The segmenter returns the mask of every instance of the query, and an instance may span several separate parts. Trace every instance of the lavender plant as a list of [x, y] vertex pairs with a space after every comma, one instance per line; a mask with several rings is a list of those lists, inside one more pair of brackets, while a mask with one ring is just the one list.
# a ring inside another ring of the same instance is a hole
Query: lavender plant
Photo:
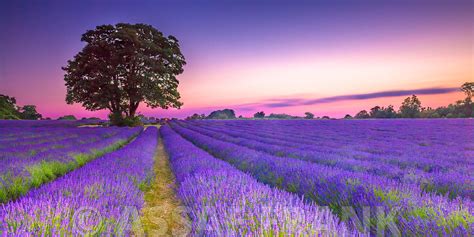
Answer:
[[137, 217], [139, 213], [133, 213], [126, 210], [140, 210], [144, 202], [142, 189], [148, 186], [152, 176], [152, 168], [157, 144], [158, 132], [156, 128], [152, 127], [139, 135], [136, 139], [126, 146], [116, 151], [107, 154], [86, 164], [82, 167], [71, 172], [51, 182], [31, 191], [23, 197], [0, 206], [0, 236], [24, 236], [28, 235], [41, 236], [119, 236], [132, 234], [131, 221], [133, 216]]
[[163, 137], [165, 146], [169, 155], [172, 168], [179, 184], [178, 194], [186, 206], [192, 221], [192, 236], [356, 236], [361, 236], [362, 234], [348, 229], [344, 224], [339, 223], [338, 218], [331, 214], [329, 209], [319, 207], [313, 203], [304, 200], [296, 195], [270, 187], [258, 182], [250, 176], [237, 170], [227, 163], [217, 159], [196, 147], [166, 126], [160, 130]]
[[342, 169], [308, 162], [297, 159], [274, 156], [234, 144], [221, 141], [185, 128], [173, 123], [173, 129], [186, 138], [215, 156], [232, 164], [236, 167], [251, 174], [258, 180], [276, 187], [300, 194], [304, 194], [308, 199], [316, 201], [319, 205], [328, 206], [342, 218], [347, 214], [346, 207], [352, 207], [359, 216], [365, 207], [380, 208], [387, 216], [377, 216], [369, 219], [372, 231], [377, 231], [380, 225], [392, 222], [397, 226], [391, 230], [410, 235], [424, 235], [428, 233], [455, 235], [461, 235], [472, 232], [472, 227], [474, 220], [473, 202], [459, 197], [452, 200], [446, 197], [424, 193], [419, 186], [408, 183], [404, 183], [374, 175], [349, 171]]
[[[124, 145], [141, 131], [141, 128], [67, 128], [20, 127], [21, 131], [18, 131], [18, 127], [12, 127], [0, 128], [3, 132], [0, 137], [3, 141], [0, 147], [0, 162], [2, 162], [0, 169], [0, 203], [13, 199], [25, 194], [31, 187], [37, 187], [46, 182], [48, 182], [72, 170], [85, 164], [85, 163], [106, 153], [117, 149]], [[17, 136], [11, 136], [15, 131]], [[18, 139], [11, 139], [15, 137], [21, 137]], [[37, 137], [33, 134], [41, 134]], [[43, 132], [49, 134], [44, 136]]]

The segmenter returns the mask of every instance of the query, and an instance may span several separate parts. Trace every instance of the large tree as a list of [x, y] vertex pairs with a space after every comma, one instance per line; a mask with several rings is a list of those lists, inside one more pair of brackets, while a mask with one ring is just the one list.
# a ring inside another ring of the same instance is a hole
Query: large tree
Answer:
[[80, 103], [88, 110], [97, 110], [108, 109], [116, 116], [133, 118], [140, 103], [144, 102], [148, 107], [166, 109], [170, 107], [179, 108], [183, 104], [179, 101], [180, 95], [177, 90], [179, 82], [175, 77], [182, 73], [185, 59], [181, 52], [177, 39], [172, 36], [165, 37], [161, 32], [149, 25], [143, 24], [127, 24], [122, 23], [114, 25], [102, 25], [83, 34], [81, 40], [86, 43], [85, 47], [64, 67], [67, 92], [66, 100], [68, 104]]

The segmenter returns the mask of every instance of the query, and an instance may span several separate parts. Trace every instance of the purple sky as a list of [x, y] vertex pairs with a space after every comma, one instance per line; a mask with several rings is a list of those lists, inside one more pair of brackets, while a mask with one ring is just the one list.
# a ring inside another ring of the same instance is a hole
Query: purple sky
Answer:
[[[83, 46], [80, 37], [85, 31], [101, 24], [114, 24], [120, 22], [151, 24], [164, 33], [176, 36], [179, 40], [188, 63], [183, 74], [178, 77], [181, 83], [179, 88], [185, 105], [181, 110], [153, 110], [143, 106], [139, 111], [150, 116], [172, 116], [183, 117], [195, 112], [206, 113], [217, 108], [234, 107], [238, 114], [250, 115], [257, 111], [284, 112], [301, 115], [307, 110], [322, 115], [342, 116], [375, 105], [399, 105], [407, 93], [395, 94], [383, 94], [388, 92], [425, 91], [419, 95], [424, 105], [436, 106], [450, 103], [463, 97], [459, 91], [439, 88], [456, 88], [466, 81], [473, 81], [473, 6], [471, 1], [381, 1], [327, 1], [194, 1], [190, 3], [181, 1], [0, 1], [0, 93], [16, 97], [19, 104], [36, 104], [43, 115], [55, 118], [66, 113], [78, 116], [105, 116], [107, 111], [87, 112], [78, 105], [66, 105], [65, 100], [65, 88], [61, 69]], [[274, 106], [281, 102], [286, 106]]]

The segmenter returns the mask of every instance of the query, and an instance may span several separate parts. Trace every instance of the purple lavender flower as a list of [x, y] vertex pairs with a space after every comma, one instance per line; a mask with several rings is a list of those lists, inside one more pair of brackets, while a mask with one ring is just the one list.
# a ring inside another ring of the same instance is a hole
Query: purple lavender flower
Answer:
[[42, 236], [68, 236], [72, 235], [77, 236], [88, 234], [105, 235], [130, 235], [129, 223], [120, 220], [128, 220], [126, 209], [140, 210], [144, 203], [143, 192], [139, 189], [146, 183], [150, 181], [158, 137], [156, 128], [152, 127], [143, 132], [133, 141], [122, 149], [106, 154], [65, 175], [30, 192], [17, 200], [0, 205], [0, 235], [17, 236], [31, 235]]
[[178, 195], [187, 207], [189, 215], [192, 220], [192, 236], [199, 236], [299, 236], [346, 236], [363, 235], [355, 231], [348, 230], [344, 224], [340, 224], [338, 218], [331, 214], [329, 209], [319, 207], [310, 202], [306, 202], [302, 197], [280, 190], [273, 188], [258, 182], [249, 175], [239, 171], [227, 163], [214, 158], [207, 153], [191, 144], [166, 126], [161, 128], [161, 133], [163, 137], [166, 149], [170, 157], [171, 165], [179, 185]]

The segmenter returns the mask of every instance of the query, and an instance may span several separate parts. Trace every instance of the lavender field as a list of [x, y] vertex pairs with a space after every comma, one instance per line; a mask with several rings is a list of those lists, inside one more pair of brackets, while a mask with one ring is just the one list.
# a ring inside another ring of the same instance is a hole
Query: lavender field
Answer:
[[474, 234], [474, 120], [352, 120], [319, 121], [291, 120], [239, 120], [219, 121], [199, 120], [170, 123], [172, 129], [186, 139], [215, 157], [224, 161], [270, 187], [280, 189], [302, 197], [308, 202], [321, 207], [328, 207], [336, 217], [350, 229], [366, 233], [411, 236], [470, 236]]
[[[78, 127], [78, 123], [52, 121], [44, 122], [1, 121], [0, 134], [0, 236], [164, 236], [168, 235], [183, 236], [473, 236], [474, 229], [474, 121], [470, 119], [400, 120], [209, 120], [173, 121], [158, 128]], [[154, 187], [154, 165], [160, 139], [163, 144], [176, 185], [171, 188], [183, 210], [179, 216], [187, 226], [179, 232], [173, 232], [173, 224], [165, 221], [144, 220], [145, 193]], [[143, 226], [150, 222], [154, 223], [155, 234], [148, 233]]]

